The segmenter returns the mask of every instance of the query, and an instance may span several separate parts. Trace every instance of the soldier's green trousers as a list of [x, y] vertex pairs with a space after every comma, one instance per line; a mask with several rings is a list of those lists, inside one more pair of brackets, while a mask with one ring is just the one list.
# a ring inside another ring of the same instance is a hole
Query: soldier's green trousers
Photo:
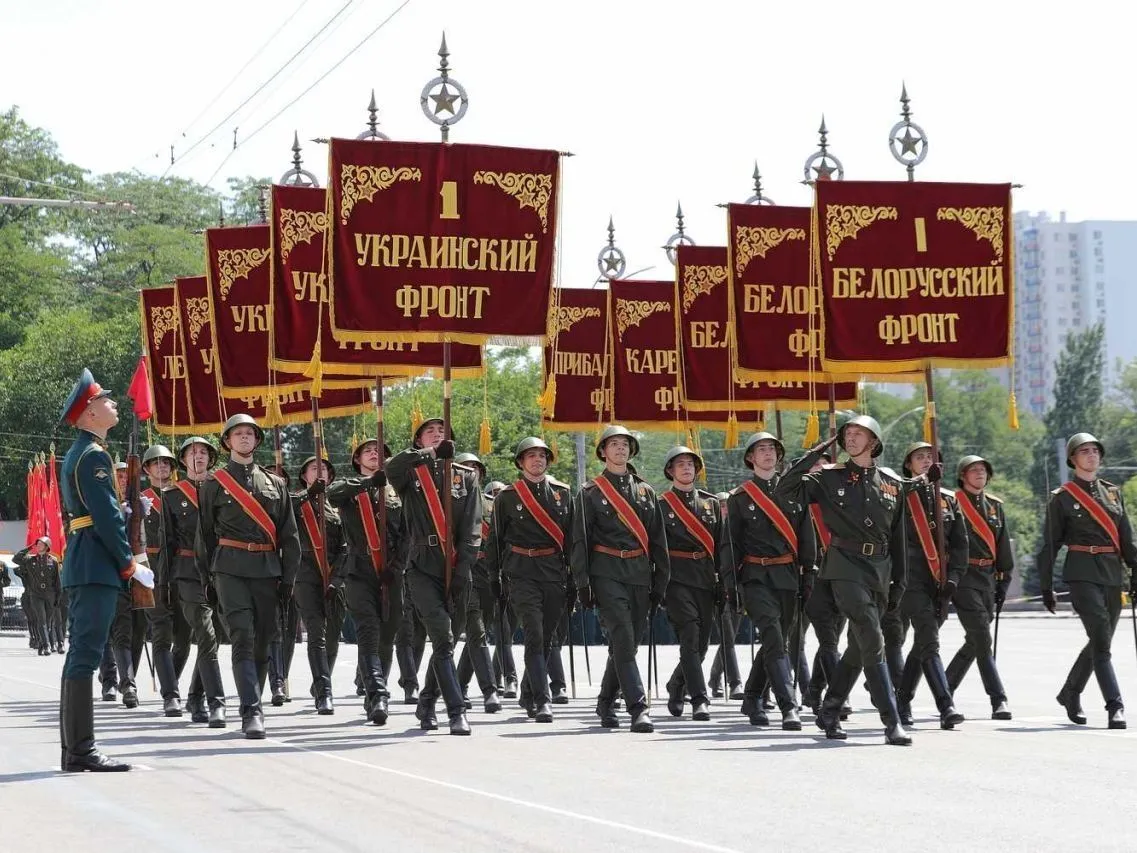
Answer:
[[[1065, 684], [1077, 694], [1083, 691], [1096, 666], [1112, 670], [1111, 651], [1112, 639], [1119, 619], [1121, 607], [1121, 587], [1073, 581], [1068, 582], [1072, 606], [1081, 620], [1088, 639], [1070, 671]], [[1114, 701], [1120, 707], [1119, 697], [1102, 696], [1107, 700], [1107, 710]]]
[[940, 653], [938, 599], [936, 590], [920, 581], [905, 589], [901, 602], [900, 611], [903, 617], [911, 623], [913, 631], [913, 646], [910, 653], [922, 661], [930, 660]]
[[849, 640], [843, 659], [853, 668], [869, 668], [884, 661], [884, 640], [880, 624], [881, 614], [887, 608], [887, 598], [868, 586], [857, 581], [831, 580], [830, 584], [838, 610], [849, 622]]
[[232, 659], [235, 665], [241, 661], [252, 660], [260, 667], [267, 667], [270, 643], [279, 637], [279, 607], [277, 593], [279, 582], [278, 578], [248, 578], [218, 573], [215, 582], [223, 619], [232, 644]]
[[993, 640], [991, 630], [991, 622], [994, 611], [994, 596], [992, 592], [969, 587], [958, 588], [953, 597], [953, 603], [960, 623], [965, 631], [965, 641], [959, 653], [970, 660], [987, 658], [993, 654]]
[[621, 665], [635, 662], [639, 641], [644, 633], [649, 614], [649, 587], [626, 584], [609, 578], [593, 577], [590, 582], [598, 604], [600, 621], [609, 641], [609, 654], [618, 669]]

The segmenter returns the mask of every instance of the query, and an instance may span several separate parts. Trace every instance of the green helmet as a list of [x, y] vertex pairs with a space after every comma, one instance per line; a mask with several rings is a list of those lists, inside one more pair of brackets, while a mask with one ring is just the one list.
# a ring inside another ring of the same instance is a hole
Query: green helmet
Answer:
[[745, 444], [744, 455], [744, 459], [759, 441], [767, 440], [773, 442], [777, 451], [777, 459], [779, 463], [783, 460], [785, 453], [785, 449], [783, 443], [774, 435], [768, 432], [763, 431], [751, 435]]
[[673, 479], [670, 469], [674, 460], [683, 455], [689, 455], [693, 457], [695, 461], [696, 474], [705, 466], [702, 458], [695, 450], [683, 445], [679, 445], [670, 449], [666, 455], [663, 467], [663, 471], [664, 475], [669, 481]]
[[[359, 441], [351, 450], [351, 463], [354, 470], [359, 474], [361, 470], [358, 460], [361, 453], [366, 446], [370, 444], [378, 444], [377, 438], [367, 438]], [[383, 449], [384, 459], [389, 459], [392, 455], [391, 450], [388, 444], [384, 442]]]
[[228, 451], [230, 448], [227, 439], [230, 432], [235, 428], [239, 426], [246, 425], [251, 426], [255, 431], [257, 439], [257, 447], [264, 441], [264, 434], [263, 430], [250, 415], [243, 413], [231, 416], [226, 422], [221, 433], [220, 442], [223, 448]]
[[128, 468], [128, 463], [123, 461], [119, 461], [115, 463], [115, 471], [126, 471]]
[[872, 458], [878, 457], [883, 451], [882, 429], [874, 417], [866, 415], [859, 415], [843, 423], [838, 430], [837, 440], [841, 449], [845, 449], [845, 442], [844, 438], [846, 429], [850, 426], [858, 426], [870, 432], [878, 441], [876, 448], [872, 452]]
[[[934, 449], [933, 445], [924, 441], [914, 441], [906, 449], [902, 465], [902, 472], [906, 478], [912, 476], [909, 464], [910, 458], [912, 454], [921, 449]], [[935, 457], [941, 457], [943, 455], [936, 452]], [[934, 461], [942, 461], [938, 458]]]
[[635, 457], [639, 451], [639, 445], [637, 440], [633, 434], [625, 427], [619, 424], [615, 424], [607, 427], [603, 430], [597, 443], [595, 452], [598, 459], [603, 460], [604, 459], [602, 451], [605, 444], [610, 438], [621, 436], [628, 438], [630, 446], [630, 453], [629, 458]]
[[1066, 445], [1066, 463], [1069, 468], [1075, 468], [1071, 460], [1075, 452], [1082, 446], [1086, 444], [1095, 444], [1099, 449], [1103, 461], [1105, 457], [1105, 449], [1103, 444], [1091, 434], [1086, 432], [1082, 432], [1074, 435], [1069, 438]]
[[163, 445], [153, 445], [145, 451], [142, 460], [142, 467], [145, 468], [151, 462], [160, 459], [168, 459], [172, 464], [177, 461], [169, 448]]
[[457, 464], [464, 465], [476, 468], [479, 472], [479, 479], [484, 480], [488, 473], [485, 465], [476, 454], [469, 452], [464, 452], [454, 457], [453, 461]]
[[957, 467], [957, 485], [963, 487], [963, 475], [967, 469], [976, 464], [983, 464], [987, 472], [988, 482], [993, 478], [993, 467], [990, 462], [981, 456], [972, 454], [961, 458]]
[[[414, 432], [412, 445], [416, 448], [421, 448], [420, 440], [422, 432], [429, 426], [433, 424], [437, 424], [445, 426], [444, 420], [439, 417], [432, 417], [424, 420]], [[450, 440], [454, 440], [453, 426], [450, 427], [448, 437]]]
[[521, 468], [520, 460], [526, 451], [533, 449], [540, 449], [545, 452], [547, 463], [551, 466], [555, 461], [555, 455], [552, 450], [542, 438], [534, 436], [530, 436], [521, 440], [517, 445], [514, 456], [514, 460], [516, 467]]
[[203, 437], [197, 436], [191, 436], [183, 441], [179, 447], [178, 456], [178, 466], [184, 470], [186, 466], [184, 461], [186, 452], [191, 446], [198, 444], [204, 446], [207, 450], [209, 455], [208, 460], [208, 468], [212, 468], [216, 463], [218, 454], [217, 450], [208, 440]]
[[485, 487], [484, 494], [486, 498], [491, 500], [506, 487], [505, 483], [498, 480], [493, 480]]
[[730, 492], [726, 491], [718, 492], [715, 496], [718, 501], [722, 502], [728, 500], [730, 496]]
[[[308, 466], [316, 462], [317, 458], [314, 454], [304, 460], [301, 465], [298, 472], [298, 479], [303, 480], [305, 471], [307, 470]], [[328, 483], [336, 478], [335, 468], [325, 455], [322, 460], [328, 471]]]

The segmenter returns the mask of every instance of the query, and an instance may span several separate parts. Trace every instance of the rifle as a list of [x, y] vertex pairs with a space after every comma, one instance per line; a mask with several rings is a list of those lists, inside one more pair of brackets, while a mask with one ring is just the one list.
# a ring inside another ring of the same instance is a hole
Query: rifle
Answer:
[[[129, 510], [127, 521], [127, 533], [132, 555], [146, 554], [143, 530], [143, 509], [141, 499], [141, 462], [138, 450], [139, 438], [139, 419], [134, 414], [128, 448], [127, 465], [127, 480], [124, 501]], [[153, 609], [155, 605], [154, 591], [134, 581], [129, 581], [132, 609]]]

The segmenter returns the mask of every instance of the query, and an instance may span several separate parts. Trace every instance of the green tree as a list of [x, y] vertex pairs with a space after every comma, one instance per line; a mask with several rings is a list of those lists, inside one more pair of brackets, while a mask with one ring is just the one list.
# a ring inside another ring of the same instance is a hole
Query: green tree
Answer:
[[260, 223], [267, 218], [268, 195], [261, 195], [273, 182], [271, 178], [257, 178], [248, 176], [241, 178], [227, 178], [228, 192], [226, 208], [226, 220], [229, 225], [244, 225]]
[[[59, 154], [57, 145], [47, 131], [30, 125], [20, 118], [18, 108], [13, 106], [0, 114], [0, 195], [24, 198], [30, 197], [60, 199], [69, 197], [67, 190], [83, 190], [83, 173], [80, 168], [65, 161]], [[0, 207], [0, 229], [17, 228], [24, 238], [37, 243], [59, 230], [60, 216], [56, 209], [9, 205]]]

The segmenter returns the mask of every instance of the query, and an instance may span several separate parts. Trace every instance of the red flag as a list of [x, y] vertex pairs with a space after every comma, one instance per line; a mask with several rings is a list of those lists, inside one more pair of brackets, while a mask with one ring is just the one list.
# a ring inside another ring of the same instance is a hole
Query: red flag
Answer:
[[134, 404], [134, 412], [140, 421], [148, 420], [152, 415], [154, 407], [146, 357], [142, 356], [139, 360], [129, 386], [127, 394]]
[[25, 546], [31, 546], [37, 538], [35, 520], [36, 505], [35, 494], [36, 490], [35, 485], [35, 477], [33, 467], [29, 464], [26, 483], [27, 523]]
[[49, 481], [46, 506], [46, 531], [51, 541], [51, 552], [57, 560], [62, 561], [65, 544], [65, 535], [62, 517], [61, 500], [58, 482], [58, 470], [54, 451], [49, 456], [48, 471]]

